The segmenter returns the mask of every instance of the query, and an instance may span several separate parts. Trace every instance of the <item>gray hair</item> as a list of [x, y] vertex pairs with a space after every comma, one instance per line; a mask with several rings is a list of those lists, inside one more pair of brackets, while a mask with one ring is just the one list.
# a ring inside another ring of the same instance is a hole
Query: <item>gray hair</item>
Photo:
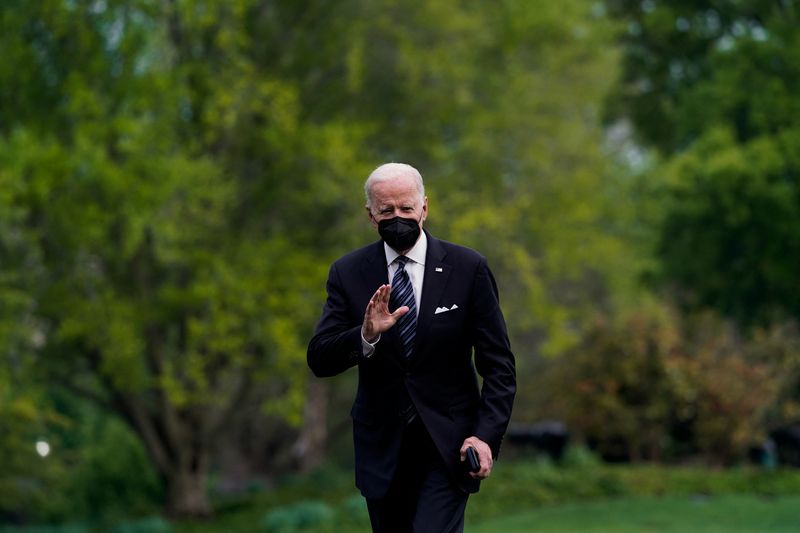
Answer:
[[385, 181], [405, 175], [414, 178], [420, 199], [424, 201], [425, 195], [423, 180], [419, 171], [415, 168], [407, 164], [401, 163], [387, 163], [379, 166], [370, 174], [365, 183], [364, 187], [366, 199], [366, 207], [371, 209], [372, 205], [371, 188], [374, 183]]

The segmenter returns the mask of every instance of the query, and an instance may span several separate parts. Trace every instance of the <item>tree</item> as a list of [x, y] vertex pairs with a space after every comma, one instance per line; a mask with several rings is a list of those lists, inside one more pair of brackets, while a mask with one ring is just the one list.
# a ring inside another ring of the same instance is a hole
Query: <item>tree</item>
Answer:
[[[230, 414], [249, 401], [264, 400], [267, 410], [299, 425], [306, 402], [304, 348], [324, 295], [325, 268], [336, 255], [374, 236], [364, 220], [360, 188], [367, 173], [380, 162], [400, 158], [423, 169], [437, 210], [430, 223], [439, 235], [482, 249], [497, 265], [511, 327], [523, 358], [533, 357], [545, 341], [551, 354], [577, 342], [581, 317], [598, 305], [611, 306], [611, 287], [625, 277], [626, 253], [615, 231], [598, 119], [602, 99], [615, 73], [608, 21], [586, 2], [543, 3], [430, 1], [265, 2], [252, 0], [128, 1], [50, 1], [42, 3], [14, 2], [0, 17], [0, 46], [8, 52], [0, 71], [0, 193], [16, 217], [3, 227], [4, 237], [17, 236], [27, 262], [13, 268], [30, 276], [32, 328], [42, 342], [32, 353], [47, 378], [112, 409], [138, 434], [166, 485], [167, 507], [172, 514], [205, 515], [211, 512], [205, 489], [213, 445], [232, 422]], [[319, 419], [319, 410], [305, 409], [309, 421]]]
[[615, 193], [620, 184], [603, 149], [602, 104], [615, 78], [618, 52], [612, 41], [614, 27], [601, 11], [587, 2], [523, 3], [513, 1], [464, 3], [448, 0], [429, 2], [359, 2], [339, 4], [335, 12], [351, 10], [352, 21], [344, 24], [335, 16], [325, 18], [315, 9], [303, 17], [280, 9], [265, 10], [273, 28], [291, 20], [311, 21], [313, 31], [292, 33], [290, 38], [320, 52], [316, 69], [309, 69], [305, 55], [280, 56], [281, 42], [270, 38], [257, 49], [265, 57], [283, 57], [277, 67], [290, 78], [300, 80], [302, 108], [318, 121], [335, 116], [362, 124], [364, 153], [375, 154], [375, 161], [405, 160], [423, 170], [432, 209], [426, 225], [439, 236], [477, 248], [488, 257], [499, 280], [504, 307], [522, 371], [535, 378], [530, 363], [541, 354], [555, 356], [577, 343], [589, 317], [599, 308], [613, 309], [631, 292], [634, 263], [623, 232], [625, 206], [616, 202]]
[[[288, 217], [281, 216], [281, 173], [266, 171], [267, 179], [258, 179], [239, 150], [255, 150], [255, 137], [276, 166], [292, 164], [292, 153], [303, 152], [310, 167], [326, 158], [313, 147], [323, 128], [298, 128], [293, 88], [265, 75], [245, 76], [248, 67], [200, 37], [230, 28], [220, 20], [193, 19], [192, 5], [154, 11], [147, 3], [52, 3], [40, 6], [22, 5], [5, 13], [3, 33], [18, 60], [6, 74], [24, 72], [37, 82], [31, 89], [49, 95], [13, 113], [3, 125], [0, 183], [17, 218], [4, 228], [7, 236], [29, 237], [20, 246], [31, 259], [25, 268], [32, 273], [34, 331], [42, 340], [38, 355], [47, 378], [104, 404], [123, 417], [142, 440], [167, 488], [167, 510], [176, 515], [207, 515], [210, 511], [206, 490], [211, 447], [238, 406], [258, 384], [271, 390], [270, 408], [295, 418], [302, 408], [303, 340], [311, 321], [311, 311], [300, 303], [311, 284], [303, 280], [324, 276], [301, 245], [304, 231], [287, 232]], [[222, 3], [203, 6], [226, 17], [245, 17], [240, 5]], [[214, 78], [228, 58], [234, 66]], [[280, 151], [295, 142], [298, 148], [288, 154]], [[32, 109], [50, 106], [46, 114]]]
[[685, 288], [680, 294], [682, 303], [694, 308], [710, 306], [746, 325], [773, 323], [800, 315], [799, 296], [794, 267], [800, 255], [800, 188], [795, 180], [789, 177], [794, 171], [785, 158], [787, 147], [779, 147], [780, 142], [766, 136], [744, 144], [736, 143], [732, 131], [721, 129], [707, 133], [693, 149], [673, 158], [663, 171], [668, 184], [663, 198], [664, 213], [660, 228], [657, 252], [661, 260], [664, 277], [675, 286]]
[[800, 192], [798, 150], [800, 108], [794, 95], [800, 87], [797, 56], [800, 49], [796, 8], [792, 2], [760, 1], [733, 2], [723, 0], [699, 2], [607, 2], [613, 12], [626, 22], [624, 75], [618, 95], [609, 109], [612, 117], [631, 121], [637, 138], [646, 146], [655, 148], [665, 161], [647, 173], [653, 200], [649, 204], [657, 240], [656, 253], [660, 263], [656, 277], [677, 289], [683, 303], [691, 307], [711, 306], [749, 326], [798, 316], [798, 288], [792, 275], [800, 249]]

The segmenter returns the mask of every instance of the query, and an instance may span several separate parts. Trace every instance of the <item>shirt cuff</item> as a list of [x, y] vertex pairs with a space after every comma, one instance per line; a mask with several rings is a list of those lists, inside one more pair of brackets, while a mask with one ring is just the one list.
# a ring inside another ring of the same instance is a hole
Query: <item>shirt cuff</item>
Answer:
[[381, 335], [379, 334], [377, 339], [373, 343], [369, 343], [363, 336], [363, 333], [361, 337], [362, 341], [362, 355], [366, 358], [370, 358], [374, 353], [376, 344], [380, 341]]

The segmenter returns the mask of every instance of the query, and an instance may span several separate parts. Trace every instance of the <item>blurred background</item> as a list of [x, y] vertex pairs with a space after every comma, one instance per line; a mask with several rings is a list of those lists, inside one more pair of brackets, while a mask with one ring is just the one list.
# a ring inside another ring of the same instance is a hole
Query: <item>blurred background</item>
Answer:
[[349, 409], [355, 386], [355, 371], [325, 381], [312, 378], [305, 364], [305, 349], [323, 305], [328, 266], [340, 254], [377, 239], [364, 214], [363, 181], [373, 168], [386, 161], [410, 162], [424, 174], [431, 208], [426, 225], [436, 236], [481, 250], [494, 270], [518, 366], [519, 389], [511, 427], [494, 474], [467, 508], [469, 531], [618, 530], [622, 519], [655, 530], [708, 531], [725, 524], [758, 530], [794, 530], [800, 513], [800, 357], [800, 279], [795, 270], [800, 256], [800, 4], [794, 0], [427, 0], [2, 0], [0, 15], [0, 532], [369, 531], [365, 508], [353, 485]]

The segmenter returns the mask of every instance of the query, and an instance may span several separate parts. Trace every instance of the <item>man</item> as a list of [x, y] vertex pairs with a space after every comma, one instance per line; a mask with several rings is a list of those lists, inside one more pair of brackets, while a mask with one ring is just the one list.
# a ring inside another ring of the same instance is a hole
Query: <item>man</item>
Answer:
[[[422, 229], [428, 213], [428, 202], [420, 173], [408, 164], [389, 163], [376, 168], [365, 182], [367, 216], [383, 240], [347, 254], [332, 265], [327, 284], [327, 299], [321, 318], [308, 349], [308, 364], [317, 377], [336, 375], [357, 364], [360, 381], [352, 410], [357, 485], [366, 499], [373, 532], [388, 532], [441, 533], [462, 531], [468, 493], [477, 492], [480, 480], [489, 477], [510, 417], [516, 386], [514, 360], [499, 304], [496, 284], [483, 256], [469, 249], [439, 240]], [[480, 468], [473, 473], [465, 466], [469, 447], [477, 452]], [[475, 370], [484, 378], [480, 390]]]

